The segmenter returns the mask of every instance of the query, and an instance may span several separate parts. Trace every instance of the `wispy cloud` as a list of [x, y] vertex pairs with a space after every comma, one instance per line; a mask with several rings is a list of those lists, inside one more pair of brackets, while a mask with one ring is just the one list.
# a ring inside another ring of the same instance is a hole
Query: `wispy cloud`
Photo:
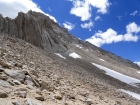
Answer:
[[126, 26], [126, 34], [122, 35], [123, 34], [118, 34], [117, 32], [110, 28], [105, 32], [99, 31], [94, 34], [91, 38], [86, 39], [86, 41], [87, 41], [99, 47], [100, 47], [105, 44], [118, 43], [116, 42], [125, 41], [130, 41], [137, 42], [139, 38], [138, 37], [136, 34], [140, 32], [140, 26], [139, 26], [134, 22], [131, 23]]
[[92, 9], [90, 8], [94, 7], [97, 8], [97, 12], [99, 13], [106, 14], [108, 12], [108, 8], [110, 4], [108, 0], [67, 0], [70, 1], [73, 3], [73, 6], [70, 12], [71, 14], [76, 15], [76, 16], [81, 18], [81, 21], [85, 21], [90, 19], [92, 15], [92, 12], [91, 14]]
[[49, 8], [48, 6], [48, 10], [51, 11], [53, 11]]
[[38, 5], [31, 0], [0, 0], [0, 12], [4, 17], [8, 17], [7, 16], [11, 18], [15, 18], [17, 16], [18, 12], [22, 12], [21, 11], [25, 13], [29, 11], [29, 10], [33, 10], [34, 11], [43, 13], [48, 16], [53, 20], [56, 22], [57, 22], [55, 18], [52, 16], [43, 12]]
[[100, 16], [96, 16], [95, 19], [95, 21], [97, 21], [101, 19], [101, 17]]
[[94, 25], [94, 24], [91, 20], [90, 22], [82, 24], [81, 25], [82, 28], [88, 28], [90, 32], [91, 30], [91, 29]]
[[120, 21], [122, 18], [122, 16], [117, 16], [117, 17]]
[[63, 26], [70, 31], [75, 27], [75, 25], [69, 22], [65, 22], [64, 24], [63, 22]]
[[134, 16], [138, 13], [138, 12], [139, 11], [135, 11], [129, 15]]

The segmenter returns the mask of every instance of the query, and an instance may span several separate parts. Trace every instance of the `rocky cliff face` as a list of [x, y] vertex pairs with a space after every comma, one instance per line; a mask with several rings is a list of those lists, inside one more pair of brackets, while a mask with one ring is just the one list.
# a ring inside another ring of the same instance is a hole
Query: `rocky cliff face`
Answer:
[[109, 56], [110, 58], [127, 66], [134, 67], [132, 68], [140, 69], [139, 66], [128, 60], [123, 59], [120, 57], [116, 56], [116, 55], [101, 49], [87, 42], [84, 42], [82, 41], [70, 34], [68, 32], [65, 28], [60, 27], [57, 23], [54, 22], [45, 15], [43, 14], [31, 11], [29, 11], [29, 12], [25, 14], [26, 13], [19, 12], [17, 17], [15, 19], [11, 19], [7, 17], [5, 18], [2, 17], [2, 15], [0, 15], [0, 33], [2, 33], [15, 37], [22, 39], [38, 47], [44, 49], [42, 50], [57, 52], [61, 53], [61, 52], [65, 53], [66, 51], [71, 50], [70, 45], [77, 44], [79, 44], [85, 47], [85, 48], [92, 49], [92, 50], [100, 52], [103, 55]]
[[23, 39], [24, 40], [32, 44], [45, 50], [50, 50], [56, 52], [66, 51], [68, 48], [66, 47], [68, 47], [66, 43], [68, 42], [72, 42], [73, 40], [71, 35], [69, 35], [67, 30], [63, 28], [61, 28], [58, 24], [54, 22], [48, 17], [43, 14], [31, 11], [30, 10], [27, 14], [21, 13], [23, 12], [18, 13], [18, 15], [15, 19], [11, 19], [7, 17], [8, 18], [3, 18], [1, 14], [0, 19], [0, 33], [5, 33], [12, 36]]

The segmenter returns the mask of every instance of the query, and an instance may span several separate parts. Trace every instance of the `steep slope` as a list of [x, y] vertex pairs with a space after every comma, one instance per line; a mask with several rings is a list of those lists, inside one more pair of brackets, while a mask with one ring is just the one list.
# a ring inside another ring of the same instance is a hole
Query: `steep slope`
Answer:
[[124, 65], [138, 69], [140, 69], [140, 67], [132, 62], [128, 60], [124, 59], [104, 50], [101, 49], [87, 42], [84, 42], [73, 36], [74, 35], [69, 34], [67, 30], [61, 27], [56, 23], [50, 19], [46, 15], [39, 13], [31, 11], [29, 11], [29, 12], [25, 14], [21, 12], [18, 15], [15, 19], [11, 19], [7, 17], [8, 18], [3, 18], [1, 14], [0, 17], [0, 33], [8, 34], [8, 35], [22, 39], [32, 44], [45, 50], [56, 52], [66, 52], [67, 50], [71, 50], [70, 47], [71, 46], [75, 44], [84, 46], [87, 49], [92, 49], [92, 50], [100, 53], [107, 56], [114, 61], [122, 63]]
[[[65, 28], [61, 27], [56, 23], [51, 20], [43, 14], [31, 11], [30, 10], [27, 14], [20, 12], [16, 18], [14, 19], [0, 17], [0, 87], [2, 91], [0, 91], [0, 102], [4, 96], [4, 103], [1, 105], [12, 105], [12, 101], [14, 105], [22, 104], [29, 105], [35, 104], [28, 98], [39, 100], [37, 105], [51, 105], [49, 104], [60, 105], [64, 104], [67, 105], [86, 105], [84, 104], [91, 105], [97, 104], [102, 105], [114, 105], [118, 104], [129, 105], [139, 105], [140, 103], [139, 101], [124, 93], [127, 89], [128, 90], [135, 93], [140, 94], [140, 76], [139, 72], [140, 68], [139, 66], [130, 61], [117, 56], [112, 53], [99, 48], [93, 45], [88, 42], [84, 42], [70, 34], [68, 32]], [[113, 75], [118, 75], [124, 79], [117, 78]], [[130, 79], [126, 83], [126, 79]], [[109, 75], [110, 71], [113, 74]], [[122, 93], [120, 89], [124, 91]], [[78, 94], [82, 92], [82, 95]], [[19, 102], [16, 100], [19, 99]], [[9, 101], [5, 100], [9, 99]]]
[[[51, 105], [49, 104], [56, 105], [139, 105], [140, 101], [139, 101], [115, 88], [118, 85], [126, 87], [124, 83], [120, 83], [119, 81], [109, 77], [104, 74], [104, 72], [100, 72], [96, 67], [83, 60], [77, 59], [73, 59], [70, 57], [66, 57], [66, 59], [61, 58], [51, 52], [47, 52], [24, 41], [19, 39], [10, 37], [1, 34], [0, 39], [0, 96], [0, 105]], [[114, 86], [109, 85], [105, 80], [108, 80], [106, 79], [114, 81]], [[138, 90], [138, 88], [133, 88], [133, 90]]]
[[124, 65], [136, 68], [136, 69], [140, 69], [137, 64], [136, 64], [129, 60], [121, 58], [120, 56], [116, 56], [116, 55], [108, 51], [106, 51], [95, 46], [88, 42], [85, 42], [87, 45], [88, 46], [94, 50], [96, 50], [100, 52], [100, 54], [101, 52], [103, 56], [104, 55], [108, 56], [112, 59], [123, 64]]

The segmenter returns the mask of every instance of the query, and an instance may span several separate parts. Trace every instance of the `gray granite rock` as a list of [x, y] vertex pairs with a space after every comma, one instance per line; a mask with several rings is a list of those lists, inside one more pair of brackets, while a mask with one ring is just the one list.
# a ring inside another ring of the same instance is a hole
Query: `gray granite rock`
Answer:
[[42, 105], [42, 104], [33, 99], [29, 98], [28, 98], [24, 100], [25, 105]]
[[0, 86], [7, 87], [11, 87], [11, 84], [9, 82], [2, 80], [0, 80]]
[[10, 66], [8, 64], [0, 59], [0, 65], [5, 68], [8, 68], [9, 70]]
[[18, 91], [18, 96], [22, 98], [26, 98], [27, 92], [28, 91]]
[[13, 80], [13, 82], [17, 85], [21, 85], [21, 82], [17, 80]]
[[23, 105], [20, 101], [16, 100], [15, 100], [11, 103], [14, 105]]
[[24, 71], [23, 73], [21, 70], [6, 70], [3, 72], [14, 79], [19, 80], [17, 81], [23, 82], [25, 77]]

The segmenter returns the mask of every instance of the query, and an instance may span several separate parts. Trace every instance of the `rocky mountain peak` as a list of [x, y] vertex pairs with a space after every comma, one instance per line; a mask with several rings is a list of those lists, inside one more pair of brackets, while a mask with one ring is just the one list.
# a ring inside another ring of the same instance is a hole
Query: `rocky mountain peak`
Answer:
[[0, 17], [0, 33], [3, 33], [13, 37], [19, 38], [36, 46], [46, 51], [49, 51], [57, 53], [57, 52], [62, 53], [68, 54], [68, 52], [71, 52], [73, 48], [72, 46], [75, 45], [81, 45], [86, 49], [90, 49], [93, 51], [99, 52], [101, 56], [108, 56], [109, 58], [128, 66], [135, 67], [133, 68], [139, 69], [139, 66], [130, 61], [117, 56], [116, 55], [101, 49], [87, 42], [84, 42], [75, 37], [68, 32], [68, 30], [60, 26], [52, 20], [47, 16], [41, 13], [32, 11], [31, 10], [26, 13], [26, 14], [22, 12], [19, 12], [17, 17], [15, 19], [11, 19], [8, 17], [4, 18], [1, 14]]
[[[5, 33], [11, 36], [13, 36], [24, 40], [32, 44], [45, 50], [50, 50], [55, 52], [59, 52], [64, 51], [67, 49], [67, 46], [66, 46], [64, 42], [63, 44], [60, 38], [59, 37], [58, 39], [59, 35], [56, 31], [53, 30], [53, 25], [59, 27], [59, 33], [61, 33], [60, 26], [58, 26], [58, 24], [54, 22], [47, 16], [43, 14], [37, 12], [29, 11], [29, 12], [25, 14], [26, 13], [19, 12], [17, 17], [14, 19], [0, 17], [0, 33]], [[65, 34], [66, 31], [62, 32]], [[63, 28], [62, 30], [64, 30]]]

